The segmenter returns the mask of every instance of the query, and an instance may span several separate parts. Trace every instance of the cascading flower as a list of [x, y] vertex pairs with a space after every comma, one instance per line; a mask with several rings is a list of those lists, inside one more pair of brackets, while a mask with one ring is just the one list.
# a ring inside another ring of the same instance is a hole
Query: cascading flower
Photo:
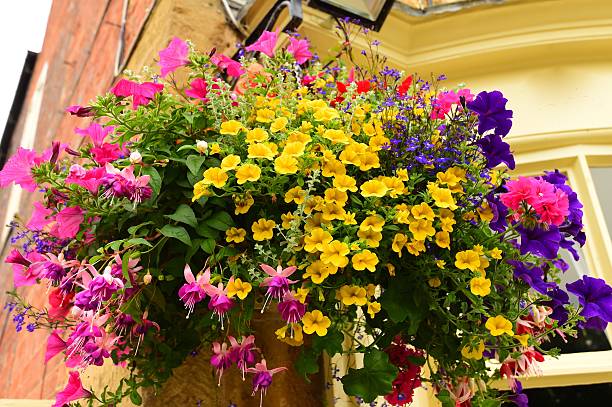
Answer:
[[266, 304], [264, 304], [264, 308], [271, 297], [279, 301], [290, 291], [289, 285], [298, 282], [293, 280], [287, 279], [298, 269], [294, 265], [283, 269], [279, 264], [276, 269], [266, 264], [260, 264], [260, 268], [267, 273], [269, 277], [266, 277], [260, 285], [262, 287], [268, 287], [266, 294]]
[[210, 269], [208, 268], [196, 279], [193, 274], [189, 265], [187, 263], [184, 268], [184, 276], [186, 283], [180, 288], [178, 293], [179, 297], [183, 302], [188, 310], [186, 318], [193, 312], [195, 305], [203, 300], [207, 294], [206, 289], [209, 285], [210, 277]]
[[272, 383], [272, 378], [274, 374], [287, 370], [287, 367], [279, 367], [271, 369], [267, 368], [266, 360], [262, 358], [261, 362], [257, 363], [254, 368], [248, 368], [247, 372], [254, 374], [252, 383], [253, 385], [253, 395], [258, 392], [260, 392], [260, 407], [263, 402], [263, 397], [266, 393], [267, 389]]
[[238, 365], [236, 366], [241, 370], [243, 381], [245, 378], [245, 374], [249, 365], [254, 365], [256, 358], [256, 354], [258, 350], [255, 346], [255, 335], [250, 335], [247, 337], [242, 336], [240, 343], [231, 335], [227, 337], [231, 345], [230, 354], [230, 360]]

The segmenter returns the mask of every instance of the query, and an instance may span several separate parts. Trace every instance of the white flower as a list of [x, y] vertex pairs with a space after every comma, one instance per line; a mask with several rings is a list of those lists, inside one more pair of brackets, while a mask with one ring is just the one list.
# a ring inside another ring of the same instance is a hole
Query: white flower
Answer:
[[202, 140], [198, 140], [196, 143], [196, 150], [200, 153], [202, 154], [206, 152], [208, 148], [208, 144], [206, 141]]
[[132, 151], [134, 152], [131, 152], [129, 159], [132, 164], [142, 163], [142, 158], [141, 154], [137, 151]]

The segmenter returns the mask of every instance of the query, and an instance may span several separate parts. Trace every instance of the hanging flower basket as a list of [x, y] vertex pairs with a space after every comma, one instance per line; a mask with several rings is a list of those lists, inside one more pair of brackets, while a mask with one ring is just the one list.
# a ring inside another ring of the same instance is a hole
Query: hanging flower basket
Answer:
[[[114, 405], [126, 396], [139, 405], [141, 387], [161, 385], [193, 350], [208, 353], [221, 385], [227, 369], [236, 369], [253, 385], [253, 394], [262, 400], [275, 378], [295, 368], [305, 376], [318, 372], [320, 355], [363, 353], [363, 367], [337, 373], [347, 394], [367, 404], [382, 396], [391, 405], [409, 405], [416, 387], [432, 387], [444, 405], [499, 406], [504, 400], [527, 405], [518, 379], [536, 373], [546, 351], [540, 346], [554, 336], [575, 335], [577, 327], [604, 329], [612, 319], [612, 290], [604, 281], [586, 276], [568, 285], [558, 285], [558, 275], [569, 267], [559, 254], [567, 250], [577, 259], [577, 247], [584, 244], [581, 204], [562, 173], [553, 170], [536, 177], [511, 177], [506, 171], [516, 166], [505, 137], [512, 127], [512, 112], [501, 92], [444, 88], [444, 78], [422, 79], [387, 67], [376, 42], [356, 57], [350, 43], [344, 43], [338, 57], [325, 63], [311, 53], [307, 40], [290, 36], [288, 47], [278, 49], [276, 32], [267, 32], [237, 61], [215, 53], [201, 54], [177, 37], [159, 55], [160, 75], [124, 78], [89, 106], [72, 106], [66, 110], [84, 119], [79, 148], [57, 142], [41, 155], [20, 147], [0, 173], [0, 187], [16, 182], [29, 192], [43, 191], [28, 222], [14, 221], [16, 247], [5, 260], [13, 266], [15, 287], [39, 284], [48, 287], [49, 307], [35, 310], [15, 293], [9, 306], [19, 329], [51, 328], [46, 358], [62, 357], [71, 370], [68, 386], [57, 395], [56, 405]], [[293, 366], [270, 366], [250, 324], [254, 313], [272, 309], [281, 314], [275, 332], [278, 340], [303, 349]], [[96, 393], [82, 387], [79, 372], [88, 365], [102, 365], [106, 358], [131, 369], [119, 388]], [[512, 392], [500, 393], [489, 385], [500, 378], [508, 379]], [[353, 67], [343, 66], [343, 55], [358, 63]]]

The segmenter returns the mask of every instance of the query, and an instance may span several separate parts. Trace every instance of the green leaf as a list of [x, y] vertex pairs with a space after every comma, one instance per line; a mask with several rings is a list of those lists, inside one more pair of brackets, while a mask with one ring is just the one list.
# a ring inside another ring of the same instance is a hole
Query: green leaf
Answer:
[[206, 156], [196, 155], [191, 155], [187, 157], [186, 164], [190, 172], [194, 175], [198, 175], [202, 166], [205, 161], [207, 157]]
[[127, 240], [124, 244], [124, 248], [126, 248], [139, 245], [144, 245], [149, 247], [153, 247], [153, 245], [148, 241], [142, 238], [134, 238]]
[[341, 353], [343, 349], [342, 344], [344, 340], [344, 335], [340, 332], [336, 330], [329, 330], [327, 334], [323, 337], [317, 336], [313, 338], [313, 348], [319, 351], [325, 350], [329, 356], [333, 356], [338, 353]]
[[385, 352], [375, 349], [373, 349], [364, 355], [364, 367], [360, 369], [355, 369], [351, 368], [348, 374], [341, 379], [346, 394], [361, 397], [365, 403], [369, 403], [375, 400], [379, 396], [389, 394], [392, 390], [392, 382], [396, 378], [398, 369], [389, 362], [388, 356]]
[[478, 401], [474, 401], [474, 407], [497, 407], [501, 406], [501, 401], [497, 399], [483, 399], [485, 400]]
[[214, 239], [216, 240], [219, 236], [219, 231], [216, 230], [210, 227], [204, 223], [199, 223], [197, 227], [196, 228], [196, 232], [201, 236], [207, 238]]
[[141, 405], [142, 403], [142, 398], [139, 394], [137, 390], [136, 391], [135, 389], [130, 392], [130, 400], [133, 404], [137, 405]]
[[191, 247], [191, 240], [189, 235], [185, 228], [181, 226], [171, 225], [166, 225], [161, 229], [159, 230], [164, 236], [177, 239], [178, 240]]
[[151, 224], [155, 223], [151, 221], [146, 221], [148, 222], [144, 222], [138, 225], [132, 226], [128, 228], [128, 233], [133, 236], [137, 234], [135, 233], [142, 227]]
[[130, 251], [126, 251], [122, 257], [122, 274], [124, 278], [125, 282], [125, 288], [132, 288], [131, 281], [131, 279], [129, 275], [129, 267]]
[[428, 291], [421, 288], [410, 279], [398, 279], [397, 284], [391, 284], [383, 293], [380, 299], [381, 306], [387, 313], [393, 322], [398, 323], [402, 322], [408, 319], [409, 323], [407, 333], [412, 334], [416, 333], [418, 327], [428, 311], [426, 306], [427, 300], [425, 297]]
[[456, 405], [454, 401], [451, 397], [450, 392], [447, 390], [441, 390], [436, 396], [441, 403], [443, 407], [455, 407]]
[[212, 254], [214, 250], [216, 243], [217, 242], [213, 239], [205, 239], [200, 245], [203, 251], [209, 254]]
[[153, 199], [161, 192], [162, 179], [158, 171], [153, 167], [142, 167], [142, 175], [150, 175], [149, 185], [153, 191], [153, 196], [150, 198]]
[[206, 225], [218, 230], [223, 231], [227, 230], [227, 229], [234, 224], [232, 217], [228, 213], [224, 211], [220, 211], [215, 213], [209, 218], [205, 220]]
[[165, 311], [166, 307], [166, 303], [165, 298], [162, 292], [154, 285], [147, 285], [143, 291], [144, 294], [151, 303], [157, 306], [160, 310]]
[[297, 359], [294, 364], [295, 369], [307, 380], [309, 381], [308, 376], [309, 375], [317, 373], [319, 371], [318, 354], [311, 349], [304, 349], [300, 353]]
[[169, 218], [178, 222], [184, 223], [193, 227], [196, 227], [198, 223], [194, 212], [191, 207], [185, 204], [180, 204], [173, 215], [163, 215], [167, 218]]

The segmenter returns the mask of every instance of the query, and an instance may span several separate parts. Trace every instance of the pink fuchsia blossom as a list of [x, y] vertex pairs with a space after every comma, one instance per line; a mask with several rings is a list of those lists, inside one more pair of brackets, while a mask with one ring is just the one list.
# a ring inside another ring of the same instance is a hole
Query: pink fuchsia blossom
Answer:
[[50, 233], [54, 236], [61, 239], [71, 239], [75, 237], [79, 231], [81, 223], [84, 221], [84, 212], [78, 205], [73, 207], [67, 207], [58, 212], [55, 216], [55, 222], [51, 229]]
[[60, 392], [56, 396], [56, 401], [53, 407], [63, 407], [63, 406], [79, 399], [90, 397], [91, 393], [84, 388], [81, 381], [78, 371], [71, 371], [69, 374], [69, 379], [67, 384], [65, 388]]
[[188, 63], [189, 47], [186, 42], [175, 36], [171, 41], [167, 48], [159, 51], [159, 64], [161, 68], [161, 77], [165, 77], [168, 73], [173, 72], [178, 68], [184, 66]]
[[113, 177], [109, 175], [104, 167], [95, 167], [88, 170], [77, 164], [73, 164], [70, 168], [68, 177], [66, 177], [65, 182], [67, 184], [75, 184], [84, 187], [93, 195], [97, 195], [100, 186], [109, 182], [112, 181]]
[[501, 377], [506, 377], [510, 388], [514, 391], [517, 387], [517, 383], [516, 376], [538, 376], [542, 373], [538, 362], [544, 362], [544, 358], [542, 354], [532, 348], [524, 349], [521, 355], [514, 359], [509, 356], [503, 361], [500, 370]]
[[297, 299], [292, 292], [287, 292], [284, 296], [282, 301], [278, 303], [278, 309], [281, 316], [288, 324], [292, 324], [297, 323], [301, 320], [304, 315], [306, 311], [306, 305]]
[[233, 336], [227, 336], [231, 346], [230, 353], [230, 360], [238, 365], [236, 366], [241, 370], [243, 379], [244, 380], [248, 366], [255, 363], [256, 352], [259, 350], [255, 346], [255, 337], [251, 335], [247, 337], [242, 336], [240, 344]]
[[52, 213], [53, 211], [45, 207], [43, 203], [39, 202], [35, 202], [33, 205], [33, 209], [31, 217], [26, 226], [29, 230], [42, 230], [53, 220], [48, 218]]
[[33, 150], [19, 147], [14, 155], [10, 158], [8, 160], [0, 172], [0, 187], [5, 187], [9, 185], [13, 182], [28, 191], [33, 192], [37, 189], [37, 185], [32, 176], [31, 170], [34, 166], [38, 165], [44, 161], [43, 157], [38, 156]]
[[213, 342], [213, 349], [212, 347], [213, 354], [210, 360], [211, 365], [216, 369], [219, 377], [218, 385], [220, 386], [220, 382], [224, 371], [231, 367], [232, 361], [230, 355], [230, 350], [228, 348], [226, 343]]
[[223, 329], [223, 320], [225, 315], [235, 304], [233, 300], [228, 296], [227, 292], [227, 288], [224, 288], [223, 283], [219, 282], [217, 287], [211, 285], [207, 285], [204, 289], [209, 296], [211, 297], [209, 301], [208, 308], [213, 311], [213, 313], [217, 315], [221, 323], [221, 329]]
[[45, 355], [45, 364], [56, 355], [63, 351], [67, 348], [66, 342], [59, 336], [63, 331], [58, 329], [54, 329], [47, 339], [47, 343]]
[[193, 311], [196, 304], [200, 302], [205, 298], [206, 294], [205, 288], [209, 286], [210, 276], [210, 268], [206, 269], [205, 272], [196, 279], [193, 274], [189, 265], [186, 263], [184, 270], [184, 275], [186, 282], [179, 290], [178, 296], [183, 302], [188, 310], [187, 319]]
[[48, 299], [49, 306], [47, 312], [49, 320], [54, 321], [58, 321], [64, 318], [68, 315], [73, 304], [72, 303], [75, 294], [74, 292], [64, 293], [62, 289], [58, 287], [53, 289], [49, 292]]
[[[261, 362], [256, 364], [254, 368], [248, 368], [246, 372], [254, 373], [253, 382], [252, 380], [253, 388], [253, 395], [260, 390], [262, 398], [265, 394], [267, 389], [272, 383], [272, 376], [277, 373], [288, 369], [285, 367], [279, 367], [271, 369], [267, 368], [266, 360], [262, 358]], [[262, 404], [260, 401], [260, 405]]]
[[102, 366], [104, 363], [104, 359], [110, 358], [112, 351], [116, 348], [116, 344], [119, 339], [120, 338], [113, 333], [108, 333], [102, 329], [100, 336], [96, 336], [90, 341], [84, 345], [82, 352], [84, 362], [91, 365]]
[[89, 282], [88, 289], [91, 293], [93, 300], [106, 301], [110, 299], [113, 294], [124, 287], [124, 283], [120, 278], [114, 277], [111, 273], [111, 267], [106, 267], [103, 273], [97, 275]]
[[281, 301], [285, 294], [289, 292], [289, 284], [295, 284], [297, 281], [287, 279], [298, 269], [294, 266], [288, 267], [284, 269], [279, 265], [276, 270], [270, 266], [265, 264], [260, 264], [261, 269], [267, 273], [270, 277], [266, 277], [260, 285], [263, 287], [268, 287], [267, 294], [266, 304], [270, 297]]
[[94, 145], [97, 147], [101, 146], [107, 136], [115, 130], [115, 126], [103, 126], [95, 122], [90, 124], [87, 128], [75, 128], [75, 133], [76, 133], [84, 137], [89, 137]]
[[118, 97], [126, 97], [133, 96], [133, 109], [136, 110], [141, 105], [147, 105], [155, 96], [155, 95], [163, 90], [164, 85], [151, 82], [145, 82], [141, 84], [126, 79], [122, 79], [111, 89], [111, 93]]
[[208, 101], [207, 96], [208, 92], [207, 83], [203, 78], [194, 78], [190, 83], [190, 88], [186, 89], [185, 92], [186, 95], [193, 98], [198, 99], [205, 102]]
[[134, 174], [134, 166], [129, 166], [121, 170], [119, 170], [110, 164], [106, 164], [106, 172], [114, 178], [110, 183], [110, 187], [107, 193], [115, 197], [123, 197], [128, 199], [133, 202], [139, 203], [151, 197], [152, 191], [151, 187], [148, 184], [150, 180], [150, 176], [146, 175], [136, 177]]
[[275, 31], [264, 31], [256, 42], [246, 47], [246, 50], [250, 52], [260, 52], [266, 55], [271, 58], [274, 57], [275, 49], [278, 38], [279, 30]]
[[71, 105], [64, 110], [72, 115], [79, 117], [87, 117], [94, 116], [93, 108], [90, 106]]
[[240, 63], [222, 54], [218, 55], [214, 55], [211, 59], [211, 62], [217, 66], [221, 70], [225, 70], [228, 76], [235, 77], [240, 77], [245, 71]]
[[306, 62], [311, 59], [313, 55], [309, 49], [310, 43], [305, 39], [299, 39], [292, 37], [289, 38], [290, 43], [287, 50], [294, 58], [298, 64], [302, 64]]

